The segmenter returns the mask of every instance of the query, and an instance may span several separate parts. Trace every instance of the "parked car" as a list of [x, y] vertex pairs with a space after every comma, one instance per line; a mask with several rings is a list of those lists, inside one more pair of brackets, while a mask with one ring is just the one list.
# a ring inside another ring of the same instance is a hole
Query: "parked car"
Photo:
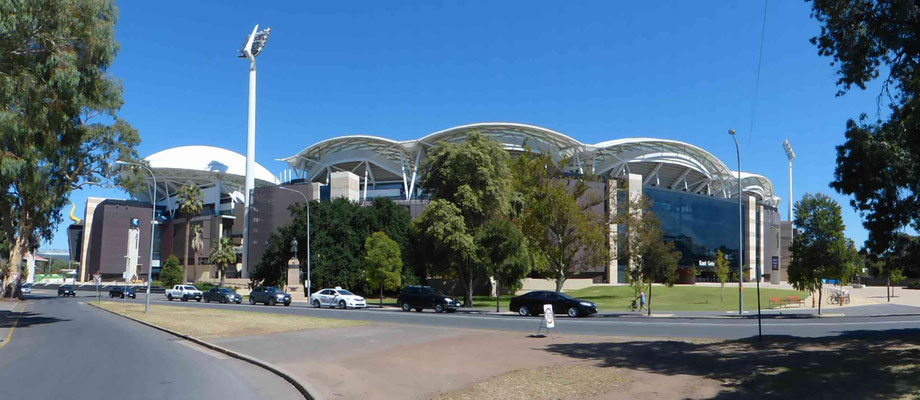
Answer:
[[510, 311], [519, 313], [522, 316], [543, 314], [543, 304], [552, 304], [554, 314], [560, 315], [563, 314], [572, 317], [577, 317], [586, 316], [597, 313], [597, 307], [595, 303], [573, 298], [565, 293], [550, 291], [533, 291], [513, 298], [511, 298], [509, 306]]
[[438, 313], [445, 312], [454, 312], [457, 308], [461, 307], [460, 301], [447, 296], [435, 289], [429, 286], [407, 286], [401, 290], [400, 294], [397, 300], [397, 305], [407, 312], [414, 308], [416, 311], [420, 312], [424, 309], [429, 308]]
[[32, 283], [26, 283], [21, 286], [21, 292], [24, 294], [29, 294], [31, 293]]
[[336, 307], [341, 309], [354, 308], [364, 308], [367, 306], [365, 298], [361, 297], [339, 287], [332, 289], [323, 289], [311, 294], [310, 299], [311, 304], [316, 308], [323, 306]]
[[58, 293], [57, 291], [58, 296], [74, 296], [75, 298], [75, 292], [72, 286], [70, 285], [63, 285], [58, 288]]
[[203, 297], [206, 302], [217, 301], [221, 303], [231, 303], [241, 304], [242, 300], [242, 296], [236, 293], [232, 290], [227, 288], [219, 288], [215, 287], [210, 289], [204, 293]]
[[288, 294], [274, 287], [255, 287], [250, 293], [249, 298], [250, 304], [254, 305], [258, 302], [263, 303], [266, 305], [274, 305], [278, 303], [282, 303], [288, 307], [291, 303], [291, 296]]
[[179, 299], [182, 301], [187, 301], [191, 299], [198, 300], [196, 301], [200, 302], [202, 298], [202, 292], [198, 290], [195, 286], [189, 285], [176, 285], [171, 289], [166, 289], [166, 295], [167, 299], [171, 301], [174, 299]]
[[129, 287], [117, 286], [110, 289], [109, 294], [110, 298], [115, 298], [117, 297], [122, 298], [129, 297], [136, 300], [136, 293], [133, 287]]

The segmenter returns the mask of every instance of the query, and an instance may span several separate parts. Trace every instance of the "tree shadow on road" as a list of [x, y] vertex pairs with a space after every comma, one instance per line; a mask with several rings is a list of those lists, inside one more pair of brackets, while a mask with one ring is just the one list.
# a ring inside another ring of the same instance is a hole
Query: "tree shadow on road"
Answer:
[[723, 383], [724, 389], [715, 399], [766, 398], [864, 399], [915, 398], [920, 395], [920, 328], [885, 331], [852, 331], [833, 337], [803, 338], [780, 336], [765, 337], [762, 343], [754, 339], [733, 340], [705, 343], [694, 343], [675, 340], [554, 344], [547, 346], [547, 351], [579, 359], [597, 361], [601, 367], [627, 368], [668, 375], [684, 374], [717, 380]]
[[63, 319], [51, 317], [47, 317], [40, 313], [24, 312], [20, 313], [7, 310], [0, 310], [0, 328], [12, 328], [14, 325], [18, 328], [28, 327], [34, 325], [38, 325], [69, 321], [68, 319]]

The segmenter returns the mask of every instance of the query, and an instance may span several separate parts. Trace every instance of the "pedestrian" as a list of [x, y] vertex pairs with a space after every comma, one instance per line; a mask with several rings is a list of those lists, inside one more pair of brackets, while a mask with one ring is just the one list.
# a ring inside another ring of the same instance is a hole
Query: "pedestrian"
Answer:
[[641, 291], [640, 292], [640, 311], [644, 309], [648, 310], [647, 309], [646, 302], [646, 297], [644, 291], [645, 290]]

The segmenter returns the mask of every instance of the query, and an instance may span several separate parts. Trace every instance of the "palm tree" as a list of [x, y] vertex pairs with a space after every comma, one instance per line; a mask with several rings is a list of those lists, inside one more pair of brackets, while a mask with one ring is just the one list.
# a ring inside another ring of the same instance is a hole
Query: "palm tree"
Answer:
[[202, 227], [200, 224], [196, 224], [192, 229], [191, 246], [194, 256], [194, 264], [197, 268], [199, 259], [198, 254], [202, 249], [204, 245], [202, 238]]
[[226, 267], [236, 262], [237, 256], [235, 247], [229, 237], [222, 237], [213, 246], [210, 254], [209, 261], [217, 266], [220, 274], [220, 286], [224, 287]]
[[185, 244], [183, 252], [184, 264], [188, 270], [187, 266], [189, 265], [188, 255], [189, 241], [189, 230], [191, 217], [196, 216], [203, 210], [202, 190], [190, 181], [185, 184], [175, 193], [179, 204], [178, 211], [186, 218], [185, 229]]

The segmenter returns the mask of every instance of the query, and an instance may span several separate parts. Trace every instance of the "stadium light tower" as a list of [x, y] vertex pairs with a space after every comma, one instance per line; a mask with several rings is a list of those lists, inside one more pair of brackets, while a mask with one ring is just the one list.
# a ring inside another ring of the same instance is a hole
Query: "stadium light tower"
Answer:
[[789, 190], [788, 213], [789, 222], [793, 221], [793, 208], [792, 175], [792, 162], [796, 157], [794, 152], [788, 139], [783, 141], [783, 147], [786, 153], [788, 159], [789, 175]]
[[256, 57], [262, 52], [271, 32], [270, 27], [259, 32], [257, 24], [251, 34], [247, 37], [243, 48], [239, 50], [239, 57], [248, 59], [250, 64], [249, 75], [248, 127], [245, 178], [244, 207], [244, 239], [242, 255], [242, 278], [249, 278], [249, 270], [248, 260], [251, 193], [254, 187], [254, 175], [253, 177], [255, 150], [255, 127], [256, 93]]

